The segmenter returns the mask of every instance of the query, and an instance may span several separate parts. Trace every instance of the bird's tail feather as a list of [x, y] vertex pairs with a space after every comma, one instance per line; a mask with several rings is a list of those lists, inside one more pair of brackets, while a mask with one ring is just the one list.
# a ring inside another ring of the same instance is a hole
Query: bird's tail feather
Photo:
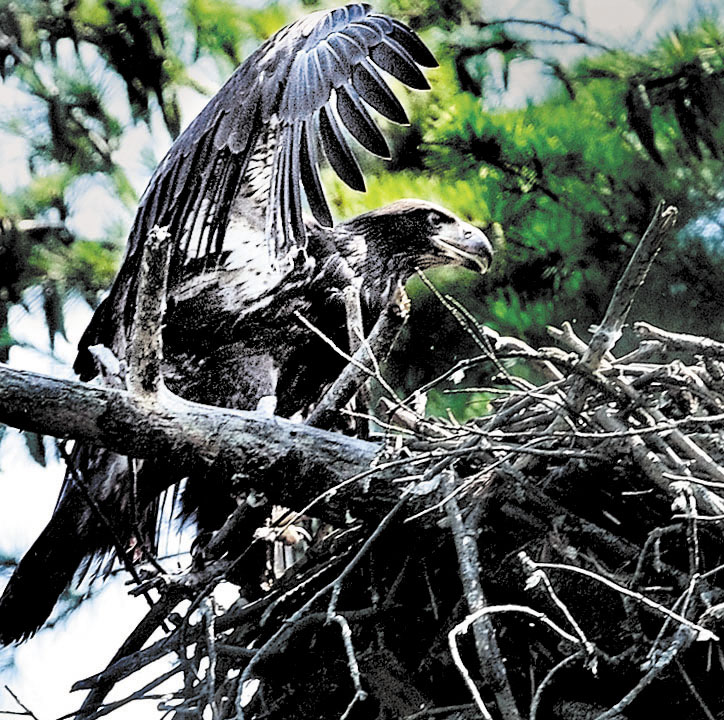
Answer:
[[59, 598], [72, 580], [75, 572], [87, 554], [88, 538], [81, 536], [71, 520], [62, 513], [54, 516], [19, 564], [0, 598], [0, 646], [26, 639], [34, 634], [47, 620]]
[[[19, 564], [0, 598], [0, 646], [23, 640], [34, 634], [47, 620], [58, 600], [75, 576], [84, 577], [97, 559], [107, 556], [117, 542], [127, 544], [130, 551], [133, 547], [132, 539], [136, 533], [129, 520], [128, 475], [128, 460], [107, 450], [79, 443], [75, 447], [55, 511], [48, 524]], [[138, 504], [142, 511], [140, 520], [141, 542], [153, 552], [153, 539], [157, 506], [154, 501], [159, 491], [148, 481], [149, 494], [141, 493]]]

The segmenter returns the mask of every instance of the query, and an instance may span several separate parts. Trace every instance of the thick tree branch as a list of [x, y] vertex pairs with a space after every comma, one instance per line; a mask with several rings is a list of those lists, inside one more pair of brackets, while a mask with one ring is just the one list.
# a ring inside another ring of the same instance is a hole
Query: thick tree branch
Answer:
[[[231, 476], [240, 473], [249, 474], [249, 483], [272, 499], [289, 505], [304, 504], [354, 476], [368, 470], [379, 449], [376, 444], [251, 412], [228, 410], [187, 401], [163, 389], [157, 401], [150, 405], [121, 390], [91, 386], [86, 384], [13, 369], [0, 364], [0, 422], [23, 430], [94, 443], [121, 454], [139, 458], [167, 457], [170, 465], [186, 472], [211, 466]], [[335, 495], [318, 510], [331, 520], [344, 518], [346, 501]], [[349, 484], [340, 497], [359, 495]], [[172, 483], [176, 476], [170, 475], [167, 482]]]

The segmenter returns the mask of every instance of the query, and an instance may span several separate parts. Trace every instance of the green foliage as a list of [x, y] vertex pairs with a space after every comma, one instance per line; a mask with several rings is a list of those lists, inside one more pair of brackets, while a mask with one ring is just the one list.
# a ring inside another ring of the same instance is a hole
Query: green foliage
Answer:
[[443, 0], [439, 2], [432, 0], [387, 0], [381, 5], [380, 10], [403, 20], [416, 30], [432, 26], [452, 31], [479, 11], [479, 3], [469, 0]]
[[294, 19], [293, 15], [302, 15], [302, 12], [291, 13], [289, 8], [278, 2], [268, 2], [261, 7], [250, 10], [236, 9], [243, 21], [246, 32], [258, 42], [264, 41], [286, 24]]
[[195, 53], [198, 58], [203, 48], [211, 50], [213, 54], [224, 55], [235, 65], [239, 64], [242, 59], [239, 54], [240, 44], [244, 34], [244, 23], [238, 4], [229, 0], [188, 0], [186, 7], [188, 20], [196, 35], [196, 44]]
[[[93, 242], [76, 238], [69, 232], [64, 222], [69, 213], [66, 197], [76, 179], [72, 166], [60, 167], [55, 173], [35, 176], [28, 185], [21, 187], [12, 194], [0, 194], [0, 301], [10, 304], [20, 302], [24, 292], [28, 287], [41, 286], [43, 305], [51, 351], [56, 333], [66, 334], [62, 303], [69, 293], [80, 292], [92, 306], [96, 304], [100, 293], [108, 287], [114, 275], [119, 254], [119, 245], [115, 241]], [[2, 327], [2, 354], [5, 358], [13, 341], [6, 327]], [[4, 306], [1, 325], [5, 326], [7, 307]]]

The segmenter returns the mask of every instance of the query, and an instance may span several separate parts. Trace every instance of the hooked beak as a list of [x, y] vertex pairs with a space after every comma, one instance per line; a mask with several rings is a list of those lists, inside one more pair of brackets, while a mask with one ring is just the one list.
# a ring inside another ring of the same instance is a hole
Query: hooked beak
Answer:
[[463, 231], [456, 237], [443, 237], [437, 236], [433, 238], [433, 242], [438, 249], [455, 264], [482, 273], [487, 272], [493, 257], [493, 247], [484, 233], [476, 227], [466, 224]]

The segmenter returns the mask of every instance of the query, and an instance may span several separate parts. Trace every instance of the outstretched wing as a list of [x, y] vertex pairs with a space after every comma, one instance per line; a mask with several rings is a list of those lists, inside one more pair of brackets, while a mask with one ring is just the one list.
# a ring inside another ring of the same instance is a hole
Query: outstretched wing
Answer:
[[[397, 123], [407, 122], [404, 110], [379, 73], [380, 68], [413, 88], [424, 89], [429, 86], [418, 66], [434, 66], [437, 62], [415, 34], [399, 21], [372, 12], [368, 5], [356, 4], [330, 11], [317, 12], [281, 30], [260, 47], [237, 71], [177, 141], [155, 173], [142, 200], [128, 253], [136, 253], [153, 224], [167, 225], [177, 243], [178, 255], [221, 252], [232, 203], [240, 192], [256, 198], [255, 208], [265, 215], [265, 233], [277, 256], [304, 239], [301, 192], [302, 186], [316, 220], [327, 226], [333, 224], [318, 175], [320, 145], [334, 171], [352, 188], [364, 190], [364, 178], [343, 134], [341, 124], [368, 151], [389, 158], [388, 146], [368, 110], [368, 105]], [[175, 262], [184, 262], [188, 258], [176, 257]]]
[[114, 347], [130, 321], [138, 265], [145, 240], [154, 225], [167, 226], [175, 243], [169, 271], [172, 281], [185, 271], [194, 272], [214, 264], [222, 256], [227, 229], [234, 215], [244, 215], [244, 228], [257, 230], [249, 242], [265, 244], [272, 258], [283, 258], [291, 247], [304, 244], [305, 230], [302, 218], [302, 189], [313, 214], [322, 225], [330, 226], [333, 222], [318, 175], [322, 152], [338, 176], [356, 190], [364, 190], [363, 176], [343, 132], [343, 127], [368, 151], [389, 158], [387, 143], [368, 111], [369, 107], [398, 124], [408, 122], [403, 107], [380, 74], [380, 69], [413, 88], [425, 89], [429, 86], [419, 67], [433, 67], [438, 63], [412, 30], [397, 20], [374, 12], [365, 4], [353, 4], [338, 9], [314, 13], [284, 28], [253, 52], [178, 139], [157, 168], [141, 200], [121, 268], [106, 302], [97, 312], [83, 339], [76, 369], [84, 378], [94, 374], [86, 348], [95, 342]]

